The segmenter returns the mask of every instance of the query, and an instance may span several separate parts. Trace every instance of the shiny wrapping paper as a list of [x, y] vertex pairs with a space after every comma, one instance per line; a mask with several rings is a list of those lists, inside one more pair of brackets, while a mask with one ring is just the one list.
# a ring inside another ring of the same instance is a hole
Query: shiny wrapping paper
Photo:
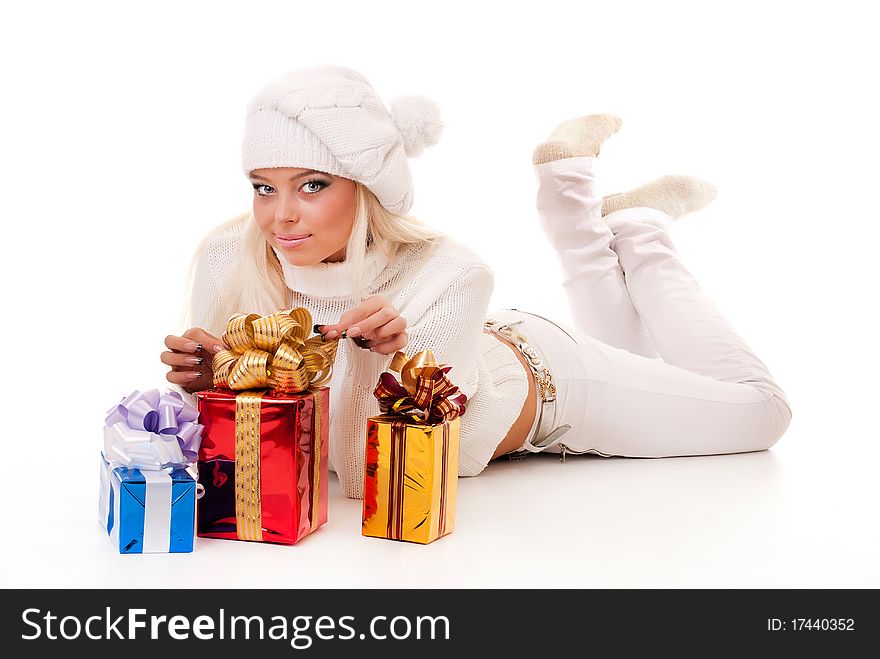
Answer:
[[203, 427], [197, 421], [198, 411], [186, 403], [178, 392], [161, 393], [158, 389], [142, 391], [136, 389], [107, 410], [104, 427], [104, 448], [101, 454], [99, 509], [99, 521], [120, 553], [179, 553], [193, 551], [196, 498], [196, 482], [187, 469], [196, 459]]
[[454, 530], [460, 436], [460, 417], [465, 413], [467, 397], [446, 377], [452, 366], [437, 364], [431, 349], [410, 356], [400, 350], [395, 354], [386, 372], [382, 373], [373, 392], [383, 414], [367, 418], [362, 535], [427, 544]]
[[427, 544], [453, 531], [454, 527], [457, 486], [457, 472], [460, 436], [460, 417], [435, 425], [423, 425], [404, 421], [392, 415], [381, 415], [368, 418], [362, 535]]
[[328, 521], [329, 386], [338, 340], [327, 341], [320, 335], [309, 337], [313, 317], [303, 306], [266, 315], [235, 313], [229, 320], [222, 338], [228, 348], [213, 356], [213, 389], [196, 393], [203, 431], [199, 457], [199, 480], [205, 495], [198, 501], [198, 536], [289, 544], [294, 544]]
[[120, 554], [159, 553], [187, 553], [193, 551], [196, 483], [186, 469], [178, 466], [167, 470], [141, 470], [136, 468], [116, 467], [101, 456], [101, 499], [99, 507], [99, 520]]
[[[250, 540], [293, 545], [328, 520], [328, 489], [329, 386], [292, 394], [276, 392], [261, 394], [257, 415], [252, 415], [251, 421], [257, 424], [253, 446], [237, 446], [237, 392], [216, 388], [196, 393], [203, 431], [198, 463], [199, 481], [205, 488], [204, 496], [198, 501], [197, 534], [201, 537]], [[246, 493], [247, 501], [237, 500], [237, 492]]]

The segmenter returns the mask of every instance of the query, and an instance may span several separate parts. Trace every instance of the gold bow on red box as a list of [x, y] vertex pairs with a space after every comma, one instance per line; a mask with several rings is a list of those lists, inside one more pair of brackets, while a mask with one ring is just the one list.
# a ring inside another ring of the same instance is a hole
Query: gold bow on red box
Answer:
[[339, 339], [325, 340], [318, 334], [308, 339], [308, 334], [312, 325], [312, 316], [306, 308], [299, 307], [261, 317], [257, 314], [235, 314], [229, 320], [222, 338], [231, 349], [218, 352], [213, 358], [214, 386], [236, 390], [268, 388], [286, 393], [296, 393], [310, 387], [317, 388], [330, 381]]
[[[199, 462], [216, 470], [229, 467], [234, 457], [234, 530], [228, 530], [225, 494], [206, 491], [199, 508], [199, 535], [260, 541], [293, 543], [326, 521], [328, 460], [327, 456], [329, 387], [339, 340], [324, 340], [320, 335], [308, 336], [313, 326], [311, 314], [303, 306], [266, 315], [237, 313], [229, 319], [222, 338], [229, 347], [213, 356], [214, 389], [196, 393], [209, 441], [203, 442]], [[298, 442], [298, 433], [307, 433], [312, 439], [308, 443]], [[290, 473], [306, 475], [290, 480]], [[309, 509], [307, 518], [299, 511]], [[232, 399], [229, 390], [238, 392]]]

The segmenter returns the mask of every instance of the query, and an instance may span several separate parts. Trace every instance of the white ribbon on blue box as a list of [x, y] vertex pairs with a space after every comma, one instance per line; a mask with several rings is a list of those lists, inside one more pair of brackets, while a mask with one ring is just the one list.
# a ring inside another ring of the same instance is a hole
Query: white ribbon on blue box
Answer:
[[123, 467], [113, 467], [101, 454], [101, 485], [99, 507], [99, 520], [121, 553], [175, 553], [192, 551], [195, 525], [196, 482], [190, 473], [182, 467], [168, 467], [162, 470], [130, 469]]
[[135, 391], [108, 411], [104, 429], [104, 450], [101, 455], [99, 520], [121, 553], [176, 553], [192, 551], [195, 527], [196, 480], [186, 466], [196, 458], [203, 427], [195, 422], [199, 411], [183, 403], [181, 396], [175, 392], [160, 395], [158, 390]]

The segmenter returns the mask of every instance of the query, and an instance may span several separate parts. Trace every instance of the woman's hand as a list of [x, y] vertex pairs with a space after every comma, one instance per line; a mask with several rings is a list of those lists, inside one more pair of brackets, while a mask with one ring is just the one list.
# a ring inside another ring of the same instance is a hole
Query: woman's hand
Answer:
[[356, 307], [344, 313], [338, 323], [326, 325], [316, 325], [315, 329], [331, 340], [338, 337], [351, 338], [361, 347], [383, 355], [392, 354], [406, 346], [409, 338], [406, 331], [407, 323], [396, 308], [391, 305], [382, 296], [372, 295]]
[[221, 350], [228, 348], [222, 340], [215, 337], [200, 328], [188, 329], [181, 337], [170, 335], [165, 338], [165, 345], [169, 350], [161, 353], [161, 361], [172, 368], [165, 376], [168, 381], [181, 386], [185, 390], [191, 393], [213, 387], [213, 373], [212, 364], [214, 355]]

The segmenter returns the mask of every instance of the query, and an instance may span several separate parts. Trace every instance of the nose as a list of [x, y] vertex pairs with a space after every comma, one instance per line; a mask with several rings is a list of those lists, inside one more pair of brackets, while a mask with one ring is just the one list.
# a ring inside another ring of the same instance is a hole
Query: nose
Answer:
[[295, 199], [291, 196], [283, 194], [279, 194], [275, 210], [275, 218], [277, 222], [283, 222], [289, 220], [298, 221], [298, 213]]

